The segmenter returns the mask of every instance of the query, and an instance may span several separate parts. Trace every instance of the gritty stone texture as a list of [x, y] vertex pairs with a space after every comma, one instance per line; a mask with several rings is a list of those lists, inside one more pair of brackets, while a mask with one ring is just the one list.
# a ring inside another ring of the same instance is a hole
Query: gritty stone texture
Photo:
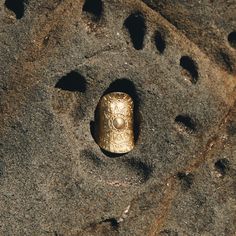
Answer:
[[[235, 49], [225, 40], [229, 31], [235, 30], [235, 14], [229, 10], [228, 14], [212, 14], [222, 9], [235, 9], [236, 1], [221, 1], [220, 5], [214, 1], [161, 1], [111, 0], [103, 1], [103, 8], [98, 4], [97, 9], [84, 8], [84, 1], [61, 0], [30, 0], [23, 3], [24, 15], [19, 17], [0, 0], [0, 125], [0, 235], [72, 236], [85, 235], [162, 235], [218, 235], [233, 236], [236, 232], [236, 107]], [[133, 96], [136, 107], [138, 138], [134, 150], [122, 156], [113, 156], [101, 151], [95, 141], [94, 127], [95, 111], [100, 97], [108, 90], [125, 90]], [[139, 37], [144, 33], [143, 43], [131, 37], [124, 23], [131, 13], [131, 28], [136, 26]], [[218, 49], [227, 55], [222, 62], [217, 55]], [[184, 66], [179, 62], [185, 57]]]
[[150, 7], [157, 11], [193, 42], [198, 45], [200, 49], [204, 51], [218, 66], [232, 74], [236, 75], [236, 56], [235, 52], [236, 44], [236, 5], [235, 0], [216, 1], [214, 0], [192, 1], [178, 0], [180, 1], [164, 0], [142, 0]]

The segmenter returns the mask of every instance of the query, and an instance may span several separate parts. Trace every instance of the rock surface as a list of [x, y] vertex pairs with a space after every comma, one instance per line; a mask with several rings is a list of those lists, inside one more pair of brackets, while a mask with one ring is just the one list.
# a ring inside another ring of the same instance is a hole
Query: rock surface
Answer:
[[[236, 73], [235, 33], [236, 27], [236, 1], [175, 1], [98, 0], [74, 1], [70, 0], [24, 1], [7, 0], [0, 2], [0, 132], [0, 235], [72, 236], [83, 235], [159, 235], [163, 236], [192, 235], [219, 235], [232, 236], [236, 234]], [[113, 156], [101, 151], [94, 139], [94, 129], [95, 111], [100, 97], [107, 91], [127, 92], [134, 99], [137, 119], [135, 127], [137, 141], [134, 150], [122, 156]]]

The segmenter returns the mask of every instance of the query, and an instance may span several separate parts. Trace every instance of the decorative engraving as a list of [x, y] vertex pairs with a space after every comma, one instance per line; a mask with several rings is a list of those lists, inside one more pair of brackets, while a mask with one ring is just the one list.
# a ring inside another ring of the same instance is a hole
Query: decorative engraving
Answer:
[[99, 134], [98, 143], [101, 148], [107, 151], [115, 153], [125, 153], [131, 151], [134, 147], [133, 119], [133, 102], [131, 98], [128, 94], [120, 92], [113, 92], [102, 97], [99, 103], [99, 128], [98, 130]]

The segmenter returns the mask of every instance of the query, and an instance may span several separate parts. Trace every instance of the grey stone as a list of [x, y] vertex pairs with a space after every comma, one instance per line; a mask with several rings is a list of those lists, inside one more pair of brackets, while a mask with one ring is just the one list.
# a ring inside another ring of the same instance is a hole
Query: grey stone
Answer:
[[[236, 139], [234, 125], [236, 121], [235, 90], [235, 49], [227, 39], [229, 33], [235, 30], [235, 1], [225, 1], [220, 3], [213, 1], [148, 1], [129, 0], [103, 1], [93, 0], [96, 7], [88, 0], [86, 8], [83, 1], [31, 0], [14, 2], [0, 1], [0, 181], [0, 235], [72, 236], [81, 235], [220, 235], [235, 235], [236, 174]], [[94, 131], [95, 111], [100, 97], [109, 89], [125, 91], [133, 96], [136, 107], [136, 127], [137, 140], [134, 150], [122, 156], [113, 156], [103, 152], [95, 142]], [[216, 168], [218, 160], [227, 160], [227, 168]], [[229, 13], [223, 15], [223, 9]]]

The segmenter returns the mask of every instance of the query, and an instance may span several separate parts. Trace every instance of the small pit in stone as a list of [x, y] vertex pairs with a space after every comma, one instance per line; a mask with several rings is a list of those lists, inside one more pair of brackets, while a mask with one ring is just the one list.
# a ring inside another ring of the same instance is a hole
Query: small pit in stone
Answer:
[[229, 123], [226, 128], [227, 128], [227, 131], [228, 135], [232, 136], [236, 135], [236, 121], [233, 121], [229, 122]]
[[75, 91], [83, 93], [86, 91], [86, 81], [84, 77], [79, 73], [75, 71], [71, 71], [71, 72], [64, 76], [56, 83], [55, 88], [59, 88], [59, 89], [68, 91], [77, 92]]
[[81, 151], [80, 156], [82, 160], [86, 160], [87, 162], [91, 164], [92, 168], [103, 168], [101, 167], [105, 165], [105, 164], [97, 155], [90, 150], [86, 149]]
[[24, 15], [25, 9], [25, 5], [29, 2], [25, 0], [6, 0], [5, 3], [6, 8], [13, 12], [14, 12], [14, 13], [16, 17], [16, 19], [21, 19]]
[[103, 2], [100, 0], [85, 0], [82, 10], [82, 11], [90, 16], [92, 20], [97, 21], [101, 18], [103, 10]]
[[182, 187], [183, 190], [187, 190], [190, 189], [192, 184], [193, 184], [194, 176], [194, 175], [190, 173], [180, 172], [177, 175], [177, 176], [181, 183]]
[[105, 220], [101, 223], [109, 223], [113, 231], [114, 230], [118, 230], [119, 226], [119, 222], [114, 218], [110, 218]]
[[162, 54], [164, 51], [166, 47], [166, 43], [164, 37], [161, 32], [157, 31], [156, 31], [154, 39], [155, 39], [155, 45], [158, 51]]
[[232, 48], [236, 49], [236, 31], [232, 31], [234, 32], [229, 33], [228, 37], [228, 41], [231, 47], [234, 47]]
[[126, 28], [130, 35], [130, 36], [133, 46], [136, 50], [140, 50], [143, 49], [144, 38], [146, 33], [146, 26], [145, 19], [142, 13], [138, 11], [132, 14], [128, 17], [126, 19], [124, 23], [125, 28]]
[[221, 50], [218, 54], [218, 57], [219, 59], [222, 63], [225, 69], [229, 71], [231, 73], [233, 72], [233, 68], [234, 66], [232, 61], [230, 55], [229, 55], [226, 53], [222, 51]]
[[140, 178], [140, 182], [144, 183], [149, 180], [153, 172], [153, 167], [139, 160], [137, 160], [133, 158], [132, 158], [124, 162], [127, 163], [127, 167], [135, 171]]
[[191, 82], [194, 84], [196, 84], [198, 80], [199, 74], [198, 75], [198, 70], [197, 66], [195, 62], [191, 57], [187, 56], [182, 56], [180, 60], [180, 65], [191, 79]]
[[190, 133], [198, 131], [197, 130], [197, 125], [196, 123], [190, 116], [186, 115], [179, 115], [175, 118], [175, 122], [182, 128], [186, 131], [190, 132]]
[[224, 158], [223, 159], [219, 159], [219, 160], [215, 162], [215, 169], [223, 176], [225, 176], [228, 172], [230, 168], [230, 163], [228, 159]]
[[87, 235], [95, 235], [112, 236], [117, 235], [119, 227], [119, 222], [114, 218], [108, 218], [110, 219], [106, 219], [99, 222], [94, 222], [89, 225], [86, 232], [89, 232], [89, 234], [84, 233]]

